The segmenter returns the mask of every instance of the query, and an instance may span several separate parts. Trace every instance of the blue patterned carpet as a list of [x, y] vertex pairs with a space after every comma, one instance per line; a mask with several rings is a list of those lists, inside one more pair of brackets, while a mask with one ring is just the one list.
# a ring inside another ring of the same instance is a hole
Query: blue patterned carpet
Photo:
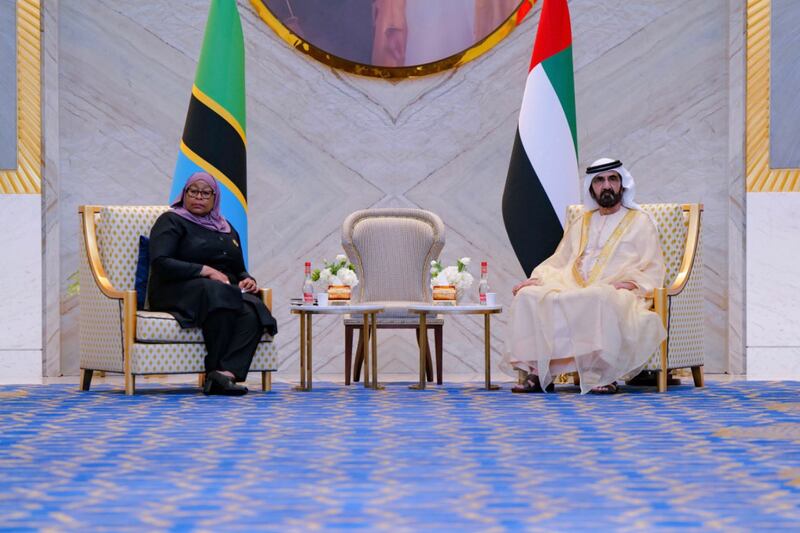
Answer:
[[189, 386], [170, 389], [144, 386], [139, 396], [127, 397], [109, 385], [81, 394], [72, 386], [0, 387], [0, 528], [84, 530], [259, 530], [304, 531], [312, 529], [415, 530], [593, 529], [642, 530], [683, 528], [732, 531], [800, 528], [800, 383], [735, 382], [698, 389], [684, 385], [660, 396], [648, 388], [608, 397], [580, 396], [569, 386], [552, 395], [515, 395], [453, 384], [419, 393], [396, 383], [383, 392], [323, 383], [312, 393], [295, 393], [280, 384], [273, 393], [254, 393], [242, 398], [205, 397]]

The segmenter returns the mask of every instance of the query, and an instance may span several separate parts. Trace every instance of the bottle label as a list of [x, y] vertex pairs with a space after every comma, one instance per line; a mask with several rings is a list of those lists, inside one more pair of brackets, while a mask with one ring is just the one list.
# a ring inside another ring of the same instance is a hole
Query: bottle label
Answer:
[[305, 292], [303, 295], [304, 303], [309, 304], [313, 304], [313, 294], [311, 293]]
[[486, 305], [486, 295], [485, 293], [481, 293], [480, 295], [479, 293], [479, 300], [481, 305]]

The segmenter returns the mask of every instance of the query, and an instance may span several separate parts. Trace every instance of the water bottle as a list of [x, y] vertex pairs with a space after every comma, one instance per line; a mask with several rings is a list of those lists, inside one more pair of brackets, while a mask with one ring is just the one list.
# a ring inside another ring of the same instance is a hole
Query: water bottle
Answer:
[[303, 300], [304, 304], [313, 304], [313, 286], [311, 276], [311, 262], [306, 261], [305, 264], [305, 275], [304, 279], [302, 293], [303, 291]]
[[480, 281], [478, 286], [479, 300], [480, 305], [486, 305], [486, 295], [489, 291], [488, 276], [488, 263], [485, 261], [481, 261], [481, 268]]

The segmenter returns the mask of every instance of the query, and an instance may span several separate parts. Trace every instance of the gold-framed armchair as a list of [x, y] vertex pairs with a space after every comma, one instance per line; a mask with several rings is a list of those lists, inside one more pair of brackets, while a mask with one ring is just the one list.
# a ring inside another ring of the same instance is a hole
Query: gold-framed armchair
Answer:
[[[138, 256], [139, 235], [148, 235], [156, 219], [167, 210], [168, 206], [99, 206], [87, 205], [79, 207], [80, 231], [79, 305], [80, 311], [80, 390], [89, 390], [94, 370], [125, 374], [125, 394], [134, 395], [136, 375], [203, 373], [205, 352], [201, 328], [182, 329], [170, 313], [138, 310], [134, 280]], [[270, 335], [264, 334], [259, 344], [250, 369], [262, 374], [262, 390], [271, 390], [271, 373], [277, 370], [277, 350]], [[271, 309], [272, 289], [259, 289], [266, 306]]]
[[[701, 228], [703, 205], [698, 203], [681, 204], [664, 203], [660, 204], [641, 204], [641, 208], [652, 217], [658, 228], [660, 242], [666, 265], [665, 285], [655, 289], [651, 296], [652, 310], [658, 314], [667, 330], [667, 337], [650, 357], [642, 370], [656, 371], [658, 375], [657, 387], [659, 392], [667, 391], [669, 371], [682, 368], [691, 368], [694, 383], [696, 387], [704, 387], [704, 310], [702, 248], [702, 233]], [[567, 210], [567, 224], [583, 214], [583, 205], [570, 205]]]

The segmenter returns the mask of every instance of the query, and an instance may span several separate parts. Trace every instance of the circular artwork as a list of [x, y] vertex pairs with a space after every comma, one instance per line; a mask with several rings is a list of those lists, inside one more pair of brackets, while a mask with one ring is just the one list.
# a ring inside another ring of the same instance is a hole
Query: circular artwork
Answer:
[[523, 20], [535, 0], [250, 0], [260, 17], [291, 46], [329, 65], [362, 75], [390, 78], [425, 75], [461, 65], [487, 51], [511, 32]]

